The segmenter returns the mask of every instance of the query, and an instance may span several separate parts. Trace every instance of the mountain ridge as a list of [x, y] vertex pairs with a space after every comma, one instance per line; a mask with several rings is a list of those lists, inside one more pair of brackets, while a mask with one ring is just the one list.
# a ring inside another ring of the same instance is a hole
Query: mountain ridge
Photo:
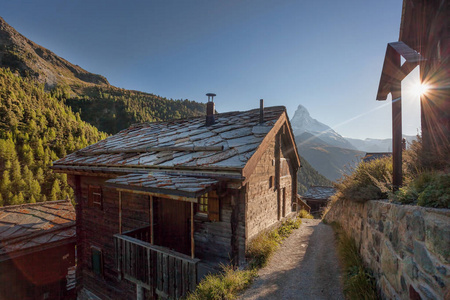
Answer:
[[60, 84], [72, 86], [77, 84], [109, 86], [109, 83], [105, 77], [101, 75], [91, 73], [80, 67], [73, 64], [49, 50], [28, 39], [17, 31], [11, 26], [0, 16], [0, 67], [8, 67], [12, 70], [19, 71], [22, 76], [30, 76], [36, 79], [39, 83], [44, 83], [48, 90]]

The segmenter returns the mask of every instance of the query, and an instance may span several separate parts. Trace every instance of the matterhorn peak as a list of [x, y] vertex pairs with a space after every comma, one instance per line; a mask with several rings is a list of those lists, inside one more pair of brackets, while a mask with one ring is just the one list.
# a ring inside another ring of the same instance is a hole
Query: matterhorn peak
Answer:
[[311, 117], [309, 112], [304, 106], [300, 104], [297, 109], [292, 119], [291, 118], [291, 123], [295, 136], [301, 135], [306, 132], [311, 134], [330, 145], [350, 149], [355, 149], [352, 145], [340, 135], [327, 125]]

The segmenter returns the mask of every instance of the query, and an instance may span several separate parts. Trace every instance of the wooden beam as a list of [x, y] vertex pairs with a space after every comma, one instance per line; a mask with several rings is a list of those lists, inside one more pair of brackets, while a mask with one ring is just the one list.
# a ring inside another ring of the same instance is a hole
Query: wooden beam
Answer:
[[193, 220], [194, 216], [193, 211], [193, 203], [191, 203], [190, 212], [190, 219], [191, 217], [190, 223], [190, 227], [191, 247], [191, 258], [194, 259], [195, 257], [195, 249], [194, 232], [194, 224]]
[[[393, 136], [392, 134], [393, 152], [393, 185], [395, 191], [402, 185], [402, 120], [401, 97], [401, 78], [394, 78], [391, 85], [392, 105], [392, 128]], [[392, 50], [389, 56], [392, 65], [398, 68], [402, 67], [401, 66], [401, 59], [399, 53]]]
[[183, 196], [179, 196], [164, 194], [148, 192], [121, 188], [117, 188], [118, 191], [127, 192], [135, 194], [139, 194], [144, 195], [153, 196], [171, 199], [180, 201], [197, 203], [199, 199], [195, 198], [187, 197]]
[[119, 234], [122, 234], [122, 191], [119, 190]]
[[151, 230], [150, 242], [153, 246], [154, 243], [154, 208], [153, 203], [154, 203], [152, 194], [150, 197], [150, 232]]

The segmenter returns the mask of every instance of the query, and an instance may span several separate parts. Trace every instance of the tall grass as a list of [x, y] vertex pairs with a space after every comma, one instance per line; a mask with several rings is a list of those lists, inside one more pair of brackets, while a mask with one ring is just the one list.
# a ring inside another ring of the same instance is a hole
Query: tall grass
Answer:
[[187, 300], [219, 300], [226, 299], [228, 300], [235, 299], [238, 293], [247, 287], [253, 280], [256, 276], [256, 270], [241, 270], [229, 265], [222, 265], [222, 274], [209, 274], [201, 281], [197, 287], [195, 292], [188, 295]]
[[376, 280], [364, 266], [357, 247], [353, 239], [347, 235], [341, 227], [337, 223], [333, 222], [331, 224], [336, 234], [338, 245], [338, 253], [344, 268], [344, 292], [347, 299], [354, 299], [375, 300], [379, 298], [376, 288]]

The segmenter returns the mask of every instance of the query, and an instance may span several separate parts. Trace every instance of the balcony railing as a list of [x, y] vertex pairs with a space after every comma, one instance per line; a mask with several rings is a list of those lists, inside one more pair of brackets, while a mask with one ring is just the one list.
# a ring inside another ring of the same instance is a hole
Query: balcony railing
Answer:
[[189, 291], [194, 291], [197, 283], [197, 269], [198, 259], [193, 259], [188, 256], [168, 249], [160, 246], [152, 245], [144, 240], [148, 240], [148, 226], [146, 229], [142, 228], [135, 230], [114, 235], [116, 254], [116, 260], [118, 271], [126, 279], [140, 285], [164, 298], [177, 299], [186, 296]]

